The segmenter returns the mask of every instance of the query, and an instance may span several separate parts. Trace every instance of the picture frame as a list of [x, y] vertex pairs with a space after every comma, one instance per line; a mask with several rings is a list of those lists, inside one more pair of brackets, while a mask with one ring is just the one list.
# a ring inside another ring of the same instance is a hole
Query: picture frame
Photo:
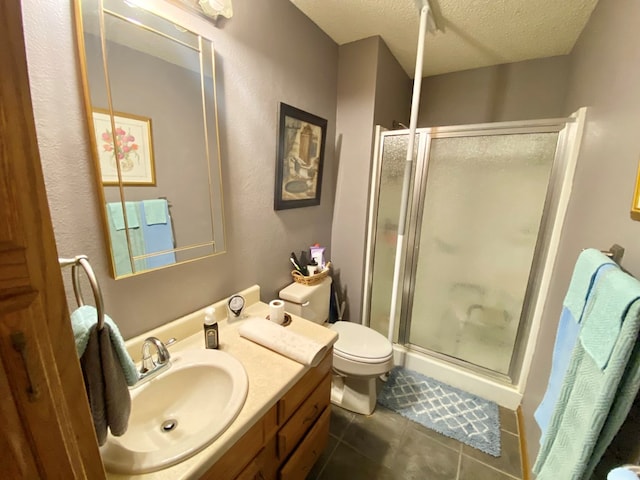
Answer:
[[275, 182], [274, 210], [280, 210], [320, 205], [327, 124], [327, 120], [287, 104], [279, 103], [279, 127]]
[[[123, 185], [156, 186], [154, 155], [153, 150], [151, 118], [120, 112], [114, 112], [114, 119], [117, 139], [116, 143], [122, 146], [118, 153], [120, 157], [120, 172]], [[119, 185], [117, 166], [115, 160], [116, 153], [113, 140], [111, 118], [108, 110], [93, 108], [92, 113], [93, 125], [97, 151], [97, 157], [103, 185]]]

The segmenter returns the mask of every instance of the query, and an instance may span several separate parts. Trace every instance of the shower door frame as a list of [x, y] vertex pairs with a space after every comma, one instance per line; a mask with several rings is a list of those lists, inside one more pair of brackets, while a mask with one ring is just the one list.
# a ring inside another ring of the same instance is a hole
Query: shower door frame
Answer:
[[[517, 385], [520, 381], [535, 309], [539, 306], [539, 292], [550, 248], [551, 238], [559, 211], [562, 189], [569, 165], [568, 126], [575, 121], [575, 115], [571, 117], [524, 121], [487, 123], [469, 125], [421, 128], [417, 130], [420, 145], [412, 173], [412, 189], [408, 214], [408, 228], [404, 248], [404, 274], [401, 280], [401, 301], [399, 325], [397, 331], [397, 343], [410, 350], [462, 368], [503, 384], [511, 386]], [[427, 349], [410, 343], [409, 338], [416, 271], [419, 254], [420, 235], [424, 210], [424, 201], [428, 180], [428, 171], [431, 142], [432, 138], [445, 138], [521, 134], [556, 133], [558, 137], [545, 197], [544, 204], [516, 336], [507, 375], [500, 373], [449, 355]], [[376, 225], [383, 146], [382, 138], [391, 135], [407, 135], [407, 130], [384, 132], [377, 130], [370, 199], [368, 235], [365, 268], [363, 306], [363, 318], [368, 325], [370, 318], [371, 295]]]

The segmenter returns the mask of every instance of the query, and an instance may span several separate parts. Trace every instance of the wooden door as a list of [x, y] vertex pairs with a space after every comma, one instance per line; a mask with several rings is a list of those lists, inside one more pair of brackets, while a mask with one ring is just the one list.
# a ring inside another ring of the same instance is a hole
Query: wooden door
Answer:
[[0, 462], [3, 478], [104, 479], [105, 475], [97, 445], [72, 334], [39, 157], [30, 94], [19, 0], [1, 0], [0, 5], [0, 209], [0, 411], [3, 423], [0, 433]]

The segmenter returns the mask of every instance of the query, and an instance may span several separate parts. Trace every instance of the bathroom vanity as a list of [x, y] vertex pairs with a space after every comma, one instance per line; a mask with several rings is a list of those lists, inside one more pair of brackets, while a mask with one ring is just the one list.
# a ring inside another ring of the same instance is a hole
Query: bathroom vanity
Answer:
[[224, 478], [243, 480], [270, 479], [292, 480], [305, 478], [326, 446], [329, 432], [332, 351], [329, 351], [318, 366], [310, 370], [237, 442], [202, 476], [202, 480], [218, 480]]
[[[316, 367], [305, 366], [240, 336], [237, 330], [244, 320], [227, 321], [225, 301], [215, 304], [220, 336], [220, 350], [228, 353], [241, 362], [247, 374], [249, 387], [244, 405], [230, 426], [216, 439], [197, 453], [172, 466], [148, 473], [132, 474], [106, 472], [109, 479], [173, 480], [186, 479], [232, 480], [236, 479], [303, 479], [326, 447], [329, 433], [332, 347], [338, 335], [330, 329], [294, 316], [290, 325], [283, 327], [312, 339], [329, 347], [324, 357]], [[204, 347], [203, 320], [204, 314], [201, 310], [127, 341], [127, 347], [136, 363], [140, 360], [141, 345], [148, 336], [154, 336], [164, 341], [175, 336], [177, 342], [168, 348], [173, 356], [179, 357], [181, 351]], [[247, 301], [246, 316], [265, 318], [269, 312], [268, 305], [259, 301], [259, 286], [254, 286], [241, 292]], [[189, 388], [198, 386], [184, 385], [184, 391], [187, 396]]]

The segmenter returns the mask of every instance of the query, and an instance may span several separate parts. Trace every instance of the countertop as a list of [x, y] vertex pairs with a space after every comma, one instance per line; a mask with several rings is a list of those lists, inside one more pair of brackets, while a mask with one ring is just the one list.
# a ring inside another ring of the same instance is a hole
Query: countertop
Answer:
[[[254, 286], [239, 293], [245, 297], [247, 305], [244, 318], [230, 322], [226, 320], [226, 298], [214, 304], [219, 327], [220, 350], [229, 353], [241, 362], [247, 373], [249, 386], [246, 401], [239, 414], [229, 428], [213, 442], [195, 455], [171, 467], [145, 474], [131, 475], [116, 474], [107, 472], [107, 478], [115, 480], [125, 479], [160, 480], [197, 479], [204, 473], [302, 377], [310, 367], [296, 362], [244, 338], [239, 336], [238, 329], [246, 319], [256, 317], [265, 318], [269, 311], [268, 305], [259, 301], [259, 286]], [[141, 345], [147, 336], [155, 336], [165, 341], [172, 337], [176, 338], [177, 342], [168, 348], [170, 352], [196, 348], [204, 348], [204, 337], [203, 328], [204, 308], [177, 320], [127, 341], [127, 347], [135, 362], [140, 360]], [[292, 322], [286, 328], [331, 347], [337, 339], [337, 333], [328, 328], [292, 315]]]

